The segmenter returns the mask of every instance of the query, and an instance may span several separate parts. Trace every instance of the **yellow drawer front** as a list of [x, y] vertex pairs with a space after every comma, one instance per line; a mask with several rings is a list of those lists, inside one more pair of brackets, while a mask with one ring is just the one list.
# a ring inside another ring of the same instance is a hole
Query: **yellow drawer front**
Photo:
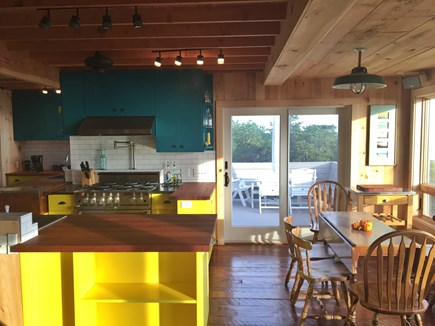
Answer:
[[365, 196], [364, 199], [364, 204], [373, 205], [396, 205], [407, 204], [408, 200], [408, 196], [381, 195], [379, 196]]
[[180, 214], [214, 214], [215, 212], [215, 208], [212, 200], [179, 200], [177, 203], [177, 213]]
[[177, 211], [177, 201], [174, 199], [170, 198], [170, 194], [164, 193], [154, 193], [156, 194], [152, 194], [152, 201], [151, 206], [152, 214], [169, 214], [176, 213]]
[[7, 184], [8, 186], [24, 182], [37, 181], [48, 176], [32, 176], [14, 175], [10, 175], [8, 176], [7, 177]]
[[48, 196], [48, 202], [49, 214], [53, 215], [62, 214], [74, 214], [74, 195], [70, 194], [52, 194]]

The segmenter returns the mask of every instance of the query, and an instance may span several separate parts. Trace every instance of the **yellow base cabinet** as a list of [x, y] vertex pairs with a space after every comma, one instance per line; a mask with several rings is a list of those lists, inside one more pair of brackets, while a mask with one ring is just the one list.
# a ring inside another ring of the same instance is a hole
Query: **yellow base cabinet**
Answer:
[[74, 214], [75, 209], [74, 208], [74, 195], [72, 194], [52, 194], [48, 195], [48, 214], [51, 215], [64, 215], [62, 214], [69, 215]]
[[177, 200], [177, 214], [216, 214], [216, 213], [215, 190], [212, 195], [209, 199], [201, 200]]
[[176, 214], [177, 212], [177, 201], [174, 199], [170, 198], [171, 193], [152, 193], [151, 196], [151, 206], [152, 214]]
[[209, 283], [208, 252], [121, 252], [117, 253], [97, 252], [77, 252], [73, 253], [20, 253], [22, 268], [23, 284], [24, 325], [65, 326], [73, 325], [82, 326], [116, 326], [120, 325], [139, 326], [171, 326], [175, 325], [186, 326], [206, 326], [209, 312], [208, 295]]
[[72, 253], [57, 253], [49, 252], [47, 253], [20, 253], [21, 282], [22, 292], [23, 316], [24, 326], [42, 325], [47, 326], [74, 326], [73, 286], [72, 269]]

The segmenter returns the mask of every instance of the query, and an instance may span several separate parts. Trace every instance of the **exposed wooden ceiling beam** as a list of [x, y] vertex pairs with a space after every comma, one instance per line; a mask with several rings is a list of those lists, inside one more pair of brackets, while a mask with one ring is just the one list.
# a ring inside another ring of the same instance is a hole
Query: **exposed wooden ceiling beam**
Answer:
[[58, 69], [49, 67], [48, 65], [42, 64], [34, 60], [22, 57], [19, 55], [11, 53], [4, 48], [3, 43], [0, 46], [0, 75], [38, 84], [44, 86], [56, 88], [60, 87], [59, 73]]
[[107, 39], [126, 38], [152, 38], [175, 37], [216, 37], [221, 36], [228, 37], [251, 36], [270, 36], [278, 34], [280, 30], [280, 26], [279, 22], [249, 22], [245, 23], [239, 22], [237, 23], [225, 23], [207, 24], [203, 23], [195, 24], [174, 24], [164, 25], [160, 24], [146, 25], [139, 29], [135, 29], [130, 26], [114, 26], [108, 31], [103, 30], [98, 27], [92, 26], [81, 26], [78, 32], [68, 27], [54, 27], [47, 31], [28, 27], [22, 28], [0, 28], [0, 40], [13, 40], [17, 41], [34, 40], [65, 40], [63, 39], [78, 40]]
[[[248, 6], [242, 5], [224, 5], [218, 7], [214, 5], [207, 5], [166, 9], [159, 7], [154, 7], [148, 8], [140, 13], [142, 17], [142, 21], [147, 24], [154, 23], [197, 23], [201, 22], [205, 23], [216, 22], [235, 22], [276, 21], [285, 19], [286, 2], [279, 3], [255, 3]], [[38, 10], [27, 11], [20, 15], [16, 13], [12, 15], [5, 11], [0, 12], [0, 27], [37, 27], [40, 20], [46, 12]], [[134, 11], [131, 7], [122, 7], [109, 11], [113, 25], [132, 25], [131, 16]], [[105, 13], [104, 9], [91, 8], [80, 11], [80, 16], [81, 24], [85, 25], [101, 25], [102, 17]], [[51, 12], [52, 27], [67, 26], [75, 10], [70, 10], [60, 10]]]

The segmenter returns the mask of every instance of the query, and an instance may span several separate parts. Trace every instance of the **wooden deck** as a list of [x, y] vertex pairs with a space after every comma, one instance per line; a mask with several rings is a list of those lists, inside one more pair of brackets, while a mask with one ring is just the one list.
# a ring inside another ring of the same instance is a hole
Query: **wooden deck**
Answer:
[[[261, 215], [258, 207], [258, 201], [254, 201], [254, 208], [250, 207], [250, 202], [245, 206], [242, 205], [240, 201], [237, 198], [233, 200], [233, 212], [232, 217], [234, 226], [279, 226], [279, 211], [277, 208], [273, 208], [263, 209]], [[294, 203], [292, 211], [292, 215], [294, 218], [295, 224], [301, 226], [309, 226], [310, 222], [308, 210], [307, 208], [297, 208], [297, 198], [293, 198]]]
[[[297, 325], [299, 316], [304, 303], [299, 301], [293, 309], [289, 303], [289, 293], [292, 283], [290, 279], [290, 289], [284, 287], [284, 281], [289, 265], [288, 255], [286, 246], [248, 244], [250, 245], [233, 245], [215, 246], [210, 263], [210, 310], [208, 326], [282, 326]], [[356, 316], [356, 325], [361, 326], [371, 326], [371, 313], [358, 305]], [[380, 315], [379, 326], [400, 325], [399, 317]], [[421, 316], [425, 326], [434, 325], [435, 317], [435, 307]], [[305, 325], [310, 326], [343, 325], [343, 321], [322, 321], [308, 320]], [[326, 306], [327, 310], [334, 311], [346, 312], [344, 302], [337, 308], [334, 302], [328, 302]], [[319, 311], [319, 305], [313, 301], [309, 311]]]

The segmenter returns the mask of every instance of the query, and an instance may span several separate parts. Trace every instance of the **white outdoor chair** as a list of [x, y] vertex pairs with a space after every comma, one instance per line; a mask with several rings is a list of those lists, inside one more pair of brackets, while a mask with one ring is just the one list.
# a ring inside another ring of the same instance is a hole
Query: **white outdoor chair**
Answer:
[[259, 201], [259, 211], [261, 215], [264, 208], [265, 209], [275, 208], [279, 208], [279, 180], [263, 180], [258, 183]]
[[307, 208], [302, 206], [301, 202], [301, 198], [307, 196], [309, 188], [316, 182], [317, 177], [316, 173], [316, 169], [304, 168], [298, 169], [293, 169], [290, 176], [289, 181], [289, 198], [290, 212], [292, 212], [292, 208], [291, 201], [292, 197], [297, 197], [298, 203], [298, 207]]
[[246, 206], [246, 201], [250, 199], [251, 197], [250, 191], [251, 187], [251, 185], [247, 185], [243, 180], [239, 179], [233, 179], [232, 182], [232, 198], [234, 199], [239, 198], [243, 206]]

